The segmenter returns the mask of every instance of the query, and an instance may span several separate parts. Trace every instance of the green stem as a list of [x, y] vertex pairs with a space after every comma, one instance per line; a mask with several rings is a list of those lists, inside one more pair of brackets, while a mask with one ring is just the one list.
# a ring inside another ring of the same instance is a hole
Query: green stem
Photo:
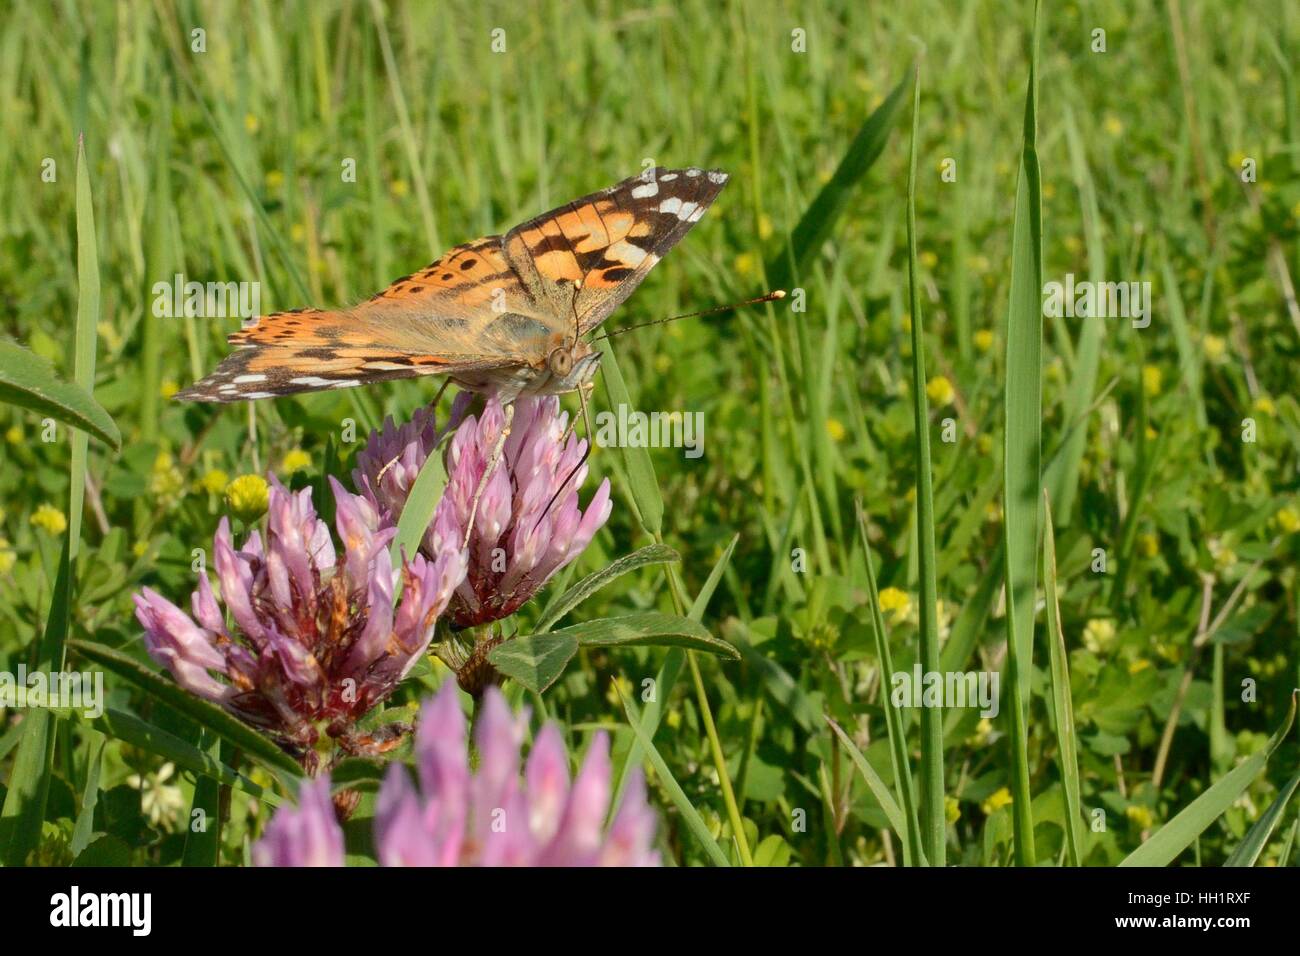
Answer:
[[[740, 812], [727, 770], [724, 756], [703, 682], [694, 653], [688, 650], [685, 655], [690, 669], [702, 718], [705, 728], [728, 816], [736, 841], [742, 864], [747, 867], [753, 866], [753, 860], [743, 827]], [[685, 614], [685, 604], [673, 568], [668, 566], [667, 573], [672, 599], [678, 614]], [[663, 545], [662, 534], [655, 534], [656, 541]]]

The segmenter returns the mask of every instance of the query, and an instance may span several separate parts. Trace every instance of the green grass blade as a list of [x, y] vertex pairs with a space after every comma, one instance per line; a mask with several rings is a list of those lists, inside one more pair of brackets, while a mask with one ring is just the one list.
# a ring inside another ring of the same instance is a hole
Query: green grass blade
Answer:
[[[663, 711], [670, 699], [685, 662], [685, 650], [678, 648], [670, 648], [655, 678], [655, 693], [642, 712], [642, 730], [652, 740], [659, 726]], [[693, 621], [700, 622], [709, 603], [729, 564], [739, 538], [738, 534], [733, 536], [726, 549], [715, 564], [698, 593], [687, 616]], [[641, 747], [639, 739], [635, 737], [616, 775], [615, 798], [611, 803], [612, 807], [618, 806], [626, 783], [628, 771], [640, 761]]]
[[[38, 847], [48, 797], [50, 772], [55, 740], [54, 714], [46, 709], [35, 709], [28, 714], [22, 723], [23, 731], [9, 776], [3, 809], [0, 813], [0, 861], [6, 866], [20, 866], [25, 864], [30, 853]], [[65, 539], [50, 610], [40, 648], [40, 669], [60, 669], [68, 629], [71, 600], [71, 575], [69, 555], [70, 538]], [[53, 662], [57, 651], [58, 663]]]
[[1071, 866], [1081, 866], [1084, 858], [1082, 823], [1082, 808], [1075, 727], [1072, 704], [1067, 652], [1060, 620], [1055, 542], [1051, 508], [1045, 488], [1043, 557], [1047, 636], [1049, 649], [1052, 701], [1066, 806], [1065, 829]]
[[71, 852], [74, 858], [89, 844], [93, 834], [94, 812], [99, 798], [99, 781], [101, 773], [103, 752], [108, 741], [101, 734], [91, 732], [87, 734], [89, 745], [97, 742], [98, 746], [87, 746], [87, 772], [78, 813], [75, 823], [70, 845]]
[[[207, 775], [200, 775], [195, 782], [190, 812], [186, 820], [186, 835], [181, 865], [185, 867], [215, 866], [218, 862], [221, 826], [220, 813], [221, 785], [219, 781]], [[204, 734], [209, 745], [209, 752], [216, 750], [219, 760], [221, 741], [213, 735]]]
[[1290, 800], [1300, 786], [1300, 772], [1296, 773], [1284, 786], [1270, 806], [1251, 828], [1238, 846], [1224, 863], [1224, 867], [1247, 867], [1254, 866], [1268, 841], [1283, 818]]
[[[919, 656], [924, 673], [939, 672], [940, 658], [937, 612], [937, 580], [928, 401], [926, 390], [925, 354], [917, 261], [915, 197], [920, 95], [920, 63], [915, 68], [907, 206], [907, 230], [909, 253], [909, 297], [911, 313], [912, 369], [912, 393], [914, 417], [914, 456], [917, 479], [917, 551], [919, 567]], [[944, 866], [946, 847], [946, 830], [943, 751], [943, 709], [937, 706], [923, 708], [921, 715], [921, 810], [922, 844], [926, 857], [936, 866]]]
[[[657, 538], [661, 535], [664, 504], [647, 447], [625, 444], [620, 450], [624, 460], [632, 503], [641, 526], [653, 537]], [[616, 413], [621, 404], [630, 409], [634, 408], [611, 340], [607, 339], [602, 347], [603, 357], [601, 361], [602, 377], [610, 409]]]
[[908, 84], [912, 77], [911, 73], [900, 81], [860, 128], [834, 172], [804, 213], [790, 236], [788, 244], [768, 265], [767, 276], [772, 288], [785, 288], [796, 278], [802, 264], [821, 249], [840, 216], [849, 209], [853, 191], [883, 151], [889, 136], [900, 114]]
[[[54, 714], [44, 709], [31, 713], [23, 723], [29, 725], [19, 746], [0, 818], [0, 858], [8, 865], [21, 865], [38, 845], [48, 797], [55, 738]], [[78, 302], [74, 346], [74, 383], [90, 396], [94, 388], [96, 341], [100, 302], [100, 285], [93, 206], [83, 140], [79, 138], [76, 178], [76, 215]], [[49, 673], [63, 670], [74, 589], [74, 568], [80, 545], [89, 436], [76, 428], [71, 435], [68, 525], [49, 613], [37, 657], [37, 669]]]
[[644, 753], [686, 824], [716, 866], [731, 866], [725, 854], [709, 832], [708, 827], [688, 799], [650, 738], [642, 728], [640, 715], [635, 705], [615, 683], [628, 721]]
[[828, 715], [825, 719], [849, 754], [851, 759], [879, 803], [900, 840], [906, 841], [909, 825], [902, 811], [889, 788], [844, 730]]
[[[447, 482], [447, 476], [441, 451], [435, 449], [427, 458], [420, 470], [398, 520], [398, 531], [390, 546], [390, 557], [394, 568], [401, 567], [404, 554], [408, 560], [414, 556], [425, 533], [431, 524], [437, 506]], [[394, 606], [400, 600], [401, 588], [394, 588], [393, 596]]]
[[901, 835], [904, 843], [905, 857], [918, 864], [925, 862], [912, 784], [911, 769], [902, 717], [889, 692], [891, 677], [894, 671], [888, 637], [879, 603], [878, 588], [867, 533], [867, 516], [857, 504], [857, 520], [867, 574], [868, 592], [877, 656], [881, 668], [880, 695], [885, 716], [894, 776], [901, 800], [905, 830]]
[[69, 642], [69, 647], [81, 655], [101, 665], [215, 734], [237, 746], [247, 755], [257, 760], [269, 769], [295, 777], [303, 775], [300, 766], [273, 742], [216, 705], [197, 697], [120, 651], [98, 644], [78, 640]]
[[1222, 777], [1121, 862], [1119, 866], [1165, 866], [1173, 861], [1239, 797], [1264, 769], [1270, 756], [1289, 731], [1295, 717], [1298, 692], [1293, 692], [1285, 723], [1270, 739], [1265, 747]]
[[1036, 144], [1039, 15], [1036, 2], [1024, 118], [1024, 139], [1019, 168], [1013, 225], [1010, 291], [1006, 337], [1006, 357], [1004, 485], [1004, 554], [1006, 587], [1007, 673], [1010, 692], [1014, 847], [1017, 865], [1028, 866], [1035, 862], [1033, 827], [1029, 782], [1027, 714], [1032, 660], [1041, 478], [1042, 366], [1042, 259], [1041, 186]]

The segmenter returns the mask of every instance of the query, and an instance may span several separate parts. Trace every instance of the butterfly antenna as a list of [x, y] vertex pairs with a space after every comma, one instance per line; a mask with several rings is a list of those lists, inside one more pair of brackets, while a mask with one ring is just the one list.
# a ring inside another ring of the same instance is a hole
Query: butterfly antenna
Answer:
[[597, 341], [620, 335], [638, 329], [688, 318], [704, 316], [732, 310], [742, 307], [764, 303], [784, 298], [787, 293], [783, 290], [776, 290], [759, 297], [727, 305], [638, 324], [615, 330], [590, 340]]
[[534, 526], [534, 530], [547, 515], [569, 483], [588, 460], [592, 449], [590, 420], [587, 414], [587, 407], [585, 395], [580, 387], [579, 394], [587, 429], [587, 445], [579, 461], [565, 478], [550, 500]]

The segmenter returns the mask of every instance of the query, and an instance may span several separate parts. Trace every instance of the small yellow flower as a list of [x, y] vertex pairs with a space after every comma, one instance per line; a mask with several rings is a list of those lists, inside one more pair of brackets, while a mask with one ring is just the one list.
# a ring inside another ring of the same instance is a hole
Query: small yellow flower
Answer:
[[291, 474], [308, 469], [311, 465], [312, 461], [311, 457], [307, 452], [300, 448], [295, 448], [286, 453], [282, 463], [282, 468], [287, 474]]
[[1239, 171], [1245, 162], [1247, 158], [1246, 154], [1242, 150], [1238, 150], [1231, 153], [1228, 157], [1228, 165], [1235, 171]]
[[247, 474], [235, 478], [226, 488], [225, 495], [227, 503], [233, 512], [248, 524], [265, 514], [269, 500], [269, 488], [265, 479], [256, 474]]
[[907, 313], [902, 316], [900, 323], [901, 329], [905, 334], [910, 334], [912, 329], [912, 322], [910, 313]]
[[1045, 377], [1048, 382], [1060, 383], [1064, 378], [1064, 370], [1063, 363], [1059, 357], [1055, 357], [1045, 366]]
[[971, 746], [983, 746], [987, 744], [992, 734], [993, 728], [992, 721], [988, 718], [981, 718], [977, 724], [975, 730], [971, 736], [967, 738], [967, 744]]
[[938, 406], [944, 406], [950, 403], [956, 394], [951, 382], [944, 376], [940, 375], [930, 379], [926, 386], [926, 392], [931, 402]]
[[306, 231], [303, 223], [293, 223], [290, 229], [290, 238], [295, 244], [303, 242], [306, 236]]
[[945, 817], [947, 824], [951, 825], [957, 823], [961, 816], [961, 811], [959, 802], [954, 796], [945, 796], [944, 803]]
[[977, 435], [976, 446], [981, 455], [988, 455], [992, 451], [993, 443], [992, 437], [984, 433]]
[[183, 487], [184, 481], [181, 471], [175, 466], [173, 457], [169, 452], [163, 451], [157, 455], [153, 466], [149, 484], [151, 493], [160, 497], [171, 497], [177, 495]]
[[390, 183], [390, 192], [392, 196], [399, 199], [405, 197], [409, 192], [409, 187], [407, 183], [404, 179], [396, 179]]
[[1013, 803], [1013, 797], [1007, 787], [1001, 787], [981, 803], [981, 808], [986, 816], [991, 815], [998, 810]]
[[1143, 383], [1146, 394], [1150, 397], [1155, 397], [1159, 395], [1162, 389], [1162, 383], [1163, 377], [1162, 370], [1157, 366], [1148, 364], [1144, 366], [1142, 373]]
[[665, 721], [671, 730], [680, 728], [682, 718], [680, 709], [674, 708], [669, 710], [665, 717]]
[[170, 399], [180, 391], [180, 385], [173, 380], [167, 380], [161, 383], [159, 391], [162, 398], [166, 399]]
[[133, 553], [136, 558], [143, 558], [147, 552], [149, 547], [149, 542], [146, 540], [139, 540], [134, 544], [132, 549]]
[[1154, 558], [1159, 552], [1159, 542], [1156, 534], [1148, 532], [1144, 532], [1138, 536], [1137, 543], [1138, 553], [1145, 558]]
[[986, 507], [986, 512], [985, 521], [991, 523], [996, 523], [1001, 521], [1003, 517], [1003, 510], [1001, 502], [996, 501], [989, 501]]
[[199, 487], [210, 494], [217, 495], [224, 492], [230, 481], [228, 474], [222, 469], [211, 469], [204, 474], [199, 482]]
[[1288, 505], [1281, 508], [1274, 516], [1274, 521], [1279, 529], [1288, 534], [1292, 534], [1300, 530], [1300, 510]]
[[879, 592], [879, 604], [882, 612], [893, 612], [896, 620], [905, 617], [911, 605], [910, 597], [907, 592], [891, 586], [885, 588]]
[[826, 430], [833, 441], [837, 443], [843, 441], [847, 433], [844, 425], [837, 418], [831, 417], [826, 420]]
[[268, 190], [273, 191], [278, 191], [283, 184], [284, 180], [283, 173], [277, 169], [269, 170], [265, 177], [265, 184]]
[[1072, 255], [1077, 255], [1082, 251], [1083, 245], [1082, 241], [1076, 236], [1071, 235], [1064, 238], [1063, 243], [1068, 253]]
[[631, 681], [623, 676], [616, 676], [611, 682], [607, 690], [606, 699], [614, 707], [621, 708], [623, 697], [632, 698], [633, 688]]
[[1147, 659], [1143, 658], [1137, 658], [1128, 664], [1128, 674], [1134, 675], [1151, 666], [1151, 662]]
[[1113, 643], [1116, 633], [1115, 623], [1110, 619], [1104, 618], [1090, 619], [1085, 626], [1083, 634], [1085, 647], [1094, 653], [1102, 653]]
[[1276, 414], [1276, 408], [1274, 403], [1270, 397], [1266, 395], [1260, 395], [1254, 400], [1253, 407], [1255, 413], [1272, 417]]
[[1103, 126], [1107, 134], [1113, 137], [1117, 138], [1123, 134], [1125, 128], [1123, 122], [1112, 114], [1108, 114], [1103, 121]]
[[932, 270], [938, 265], [938, 258], [936, 254], [929, 249], [920, 253], [918, 258], [921, 265], [928, 270]]
[[742, 252], [736, 256], [733, 265], [733, 271], [740, 276], [747, 276], [753, 274], [755, 267], [755, 260], [753, 254], [749, 252]]
[[994, 342], [994, 335], [992, 331], [988, 329], [980, 329], [974, 333], [973, 339], [975, 347], [982, 352], [988, 351], [992, 346]]
[[8, 574], [12, 569], [16, 562], [16, 554], [12, 549], [7, 539], [0, 537], [0, 575]]
[[1143, 432], [1147, 441], [1154, 441], [1158, 436], [1157, 431], [1152, 427], [1148, 425]]
[[59, 535], [65, 532], [67, 527], [67, 520], [65, 514], [58, 509], [48, 504], [41, 504], [30, 517], [31, 524], [48, 532], [53, 535]]
[[987, 257], [981, 254], [977, 254], [968, 257], [968, 266], [974, 273], [981, 274], [987, 272], [990, 267], [990, 263]]
[[1136, 804], [1130, 804], [1125, 810], [1125, 815], [1128, 820], [1140, 829], [1144, 830], [1150, 828], [1154, 821], [1153, 815], [1149, 809], [1143, 806]]
[[757, 230], [760, 240], [766, 240], [772, 235], [773, 227], [770, 218], [765, 214], [759, 214]]
[[260, 122], [257, 116], [251, 113], [247, 113], [244, 120], [246, 131], [251, 135], [256, 135], [260, 128]]
[[23, 431], [20, 425], [14, 424], [6, 431], [5, 436], [7, 442], [15, 445], [21, 443], [23, 439]]
[[1211, 334], [1207, 334], [1202, 341], [1202, 348], [1206, 358], [1213, 363], [1217, 363], [1223, 360], [1226, 354], [1226, 342], [1222, 337]]

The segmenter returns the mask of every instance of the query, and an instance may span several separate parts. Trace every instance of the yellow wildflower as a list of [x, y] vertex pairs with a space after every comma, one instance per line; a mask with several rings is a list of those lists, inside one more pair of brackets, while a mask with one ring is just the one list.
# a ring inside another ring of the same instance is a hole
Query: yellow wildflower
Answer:
[[950, 403], [956, 394], [951, 382], [944, 376], [940, 375], [930, 379], [926, 386], [926, 392], [931, 402], [938, 406], [944, 406]]
[[12, 569], [16, 562], [16, 554], [12, 549], [7, 539], [0, 537], [0, 575], [8, 574]]
[[228, 474], [222, 469], [211, 469], [204, 474], [200, 480], [199, 487], [210, 494], [223, 494], [230, 480]]
[[998, 810], [1013, 803], [1013, 797], [1007, 787], [1001, 787], [981, 803], [981, 808], [986, 816], [991, 815]]
[[844, 425], [837, 418], [831, 417], [826, 420], [826, 429], [831, 439], [837, 443], [843, 441], [847, 433]]
[[286, 453], [282, 463], [282, 467], [285, 473], [292, 474], [296, 472], [305, 470], [311, 466], [312, 461], [311, 457], [307, 452], [300, 448], [295, 448]]
[[1162, 370], [1157, 366], [1148, 364], [1144, 366], [1142, 372], [1143, 382], [1146, 393], [1149, 397], [1154, 397], [1159, 395], [1162, 389]]
[[58, 509], [48, 504], [41, 504], [30, 517], [31, 524], [48, 532], [53, 535], [59, 535], [65, 532], [67, 525], [66, 515]]
[[974, 333], [973, 339], [975, 347], [980, 351], [988, 351], [992, 346], [994, 342], [994, 335], [992, 331], [988, 329], [980, 329]]
[[1144, 830], [1150, 828], [1154, 821], [1153, 815], [1149, 809], [1143, 806], [1136, 804], [1130, 804], [1125, 810], [1125, 815], [1128, 820], [1140, 829]]
[[237, 477], [229, 483], [225, 491], [226, 501], [233, 512], [247, 523], [251, 523], [265, 513], [269, 500], [269, 490], [266, 480], [256, 474], [248, 474]]
[[1094, 653], [1103, 653], [1113, 642], [1116, 635], [1115, 623], [1111, 619], [1103, 618], [1090, 619], [1085, 626], [1083, 634], [1085, 647]]

